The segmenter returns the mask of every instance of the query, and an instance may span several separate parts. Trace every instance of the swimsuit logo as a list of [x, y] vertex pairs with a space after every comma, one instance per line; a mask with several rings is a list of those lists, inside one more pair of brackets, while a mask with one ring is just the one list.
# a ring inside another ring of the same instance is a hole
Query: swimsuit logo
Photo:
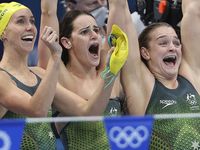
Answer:
[[148, 139], [150, 133], [149, 132], [146, 126], [141, 125], [135, 128], [131, 126], [127, 126], [123, 128], [116, 126], [113, 127], [109, 132], [109, 136], [111, 141], [112, 141], [121, 149], [127, 148], [129, 146], [133, 149], [139, 148], [142, 144], [144, 141]]
[[50, 139], [53, 139], [54, 138], [54, 134], [52, 132], [48, 132], [48, 135]]
[[117, 110], [118, 112], [117, 108], [113, 107], [111, 108], [109, 113], [113, 115], [117, 115]]
[[161, 108], [163, 109], [171, 105], [177, 104], [178, 103], [174, 100], [160, 100], [160, 104], [164, 104], [165, 105]]
[[195, 95], [190, 93], [191, 94], [187, 94], [186, 98], [188, 99], [186, 101], [191, 105], [196, 105], [197, 103]]
[[191, 105], [190, 110], [199, 110], [200, 109], [197, 102], [196, 98], [194, 94], [189, 93], [189, 94], [186, 95], [186, 102], [187, 102]]

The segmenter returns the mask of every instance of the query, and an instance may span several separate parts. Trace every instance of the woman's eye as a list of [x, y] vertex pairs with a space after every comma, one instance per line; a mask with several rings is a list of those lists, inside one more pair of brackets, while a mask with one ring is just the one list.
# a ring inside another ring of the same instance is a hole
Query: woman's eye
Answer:
[[35, 24], [35, 19], [31, 19], [30, 22], [31, 24]]
[[83, 35], [84, 35], [90, 32], [90, 29], [84, 29], [86, 30], [82, 30], [80, 33]]
[[99, 28], [94, 28], [93, 31], [98, 34], [99, 34], [100, 30]]
[[177, 40], [173, 42], [176, 47], [180, 46], [181, 45], [180, 41]]
[[165, 41], [163, 41], [158, 44], [162, 46], [167, 46], [169, 42]]
[[17, 20], [18, 25], [19, 24], [21, 24], [25, 23], [24, 19], [21, 19]]

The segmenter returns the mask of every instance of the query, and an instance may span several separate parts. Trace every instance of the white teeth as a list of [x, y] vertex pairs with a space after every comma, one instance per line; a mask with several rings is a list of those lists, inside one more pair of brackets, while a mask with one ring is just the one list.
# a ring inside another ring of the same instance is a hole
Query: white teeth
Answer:
[[29, 35], [22, 37], [22, 39], [33, 39], [34, 38], [33, 35]]
[[177, 57], [174, 55], [168, 55], [170, 56], [166, 56], [166, 58], [170, 58], [169, 57], [173, 58]]

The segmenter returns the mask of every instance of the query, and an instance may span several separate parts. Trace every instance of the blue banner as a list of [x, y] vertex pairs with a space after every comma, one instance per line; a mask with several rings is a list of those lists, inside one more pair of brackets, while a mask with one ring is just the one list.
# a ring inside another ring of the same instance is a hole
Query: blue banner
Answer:
[[25, 120], [21, 120], [5, 119], [1, 119], [0, 122], [0, 150], [18, 150], [20, 149], [20, 145], [22, 138], [23, 133], [25, 124]]
[[135, 117], [137, 116], [124, 116], [122, 117], [105, 117], [104, 119], [104, 123], [109, 141], [110, 145], [110, 148], [113, 150], [148, 150], [149, 148], [150, 141], [152, 130], [154, 120], [153, 117], [149, 116]]

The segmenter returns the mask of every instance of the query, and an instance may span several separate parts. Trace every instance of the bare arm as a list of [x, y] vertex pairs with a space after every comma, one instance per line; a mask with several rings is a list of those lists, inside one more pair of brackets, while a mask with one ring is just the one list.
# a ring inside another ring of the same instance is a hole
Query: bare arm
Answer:
[[199, 82], [197, 82], [199, 78], [200, 72], [200, 58], [199, 60], [200, 52], [199, 44], [200, 36], [200, 27], [199, 29], [200, 23], [200, 1], [198, 0], [182, 0], [182, 4], [183, 18], [181, 24], [181, 34], [182, 42], [183, 58], [183, 62], [180, 71], [180, 73], [189, 78], [193, 83], [197, 85], [196, 87], [200, 90]]
[[[49, 26], [53, 28], [58, 35], [59, 37], [59, 24], [57, 16], [57, 6], [58, 0], [41, 0], [41, 12], [40, 29], [40, 34], [41, 34], [45, 26]], [[39, 39], [38, 46], [38, 58], [39, 58], [38, 62], [38, 66], [43, 68], [44, 69], [48, 68], [47, 67], [48, 61], [50, 57], [50, 52], [48, 48], [41, 39]], [[61, 60], [59, 79], [65, 78], [66, 67], [65, 66]]]
[[1, 71], [0, 78], [1, 82], [0, 87], [0, 104], [9, 110], [19, 114], [27, 115], [28, 116], [41, 117], [46, 116], [51, 105], [55, 94], [55, 92], [58, 76], [60, 60], [62, 49], [59, 45], [57, 40], [58, 38], [55, 32], [50, 28], [45, 28], [45, 29], [42, 35], [42, 39], [49, 48], [51, 51], [51, 55], [46, 72], [41, 82], [33, 96], [30, 95], [24, 91], [18, 88], [17, 87], [6, 73], [2, 72]]
[[63, 115], [81, 116], [96, 115], [102, 115], [109, 101], [109, 100], [113, 85], [113, 83], [105, 89], [105, 81], [102, 79], [101, 78], [100, 83], [97, 83], [98, 87], [97, 88], [91, 97], [87, 100], [86, 100], [74, 93], [58, 84], [55, 99], [53, 103], [56, 109], [60, 111]]
[[[58, 0], [41, 0], [41, 12], [40, 29], [40, 33], [42, 32], [45, 26], [50, 26], [55, 30], [58, 35], [59, 31], [59, 25], [57, 15], [57, 4]], [[47, 46], [39, 38], [38, 46], [39, 58], [38, 65], [43, 68], [46, 69], [50, 55], [50, 53]]]
[[144, 64], [141, 60], [140, 57], [140, 53], [139, 49], [138, 38], [136, 30], [132, 21], [130, 13], [128, 8], [128, 4], [126, 0], [109, 0], [109, 5], [110, 11], [109, 9], [108, 29], [108, 33], [110, 32], [112, 24], [116, 24], [120, 26], [124, 31], [127, 35], [129, 42], [129, 54], [128, 59], [124, 67], [123, 67], [121, 75], [122, 83], [127, 99], [127, 103], [129, 111], [132, 114], [140, 115], [145, 113], [145, 109], [146, 109], [153, 85], [154, 82], [153, 77]]

